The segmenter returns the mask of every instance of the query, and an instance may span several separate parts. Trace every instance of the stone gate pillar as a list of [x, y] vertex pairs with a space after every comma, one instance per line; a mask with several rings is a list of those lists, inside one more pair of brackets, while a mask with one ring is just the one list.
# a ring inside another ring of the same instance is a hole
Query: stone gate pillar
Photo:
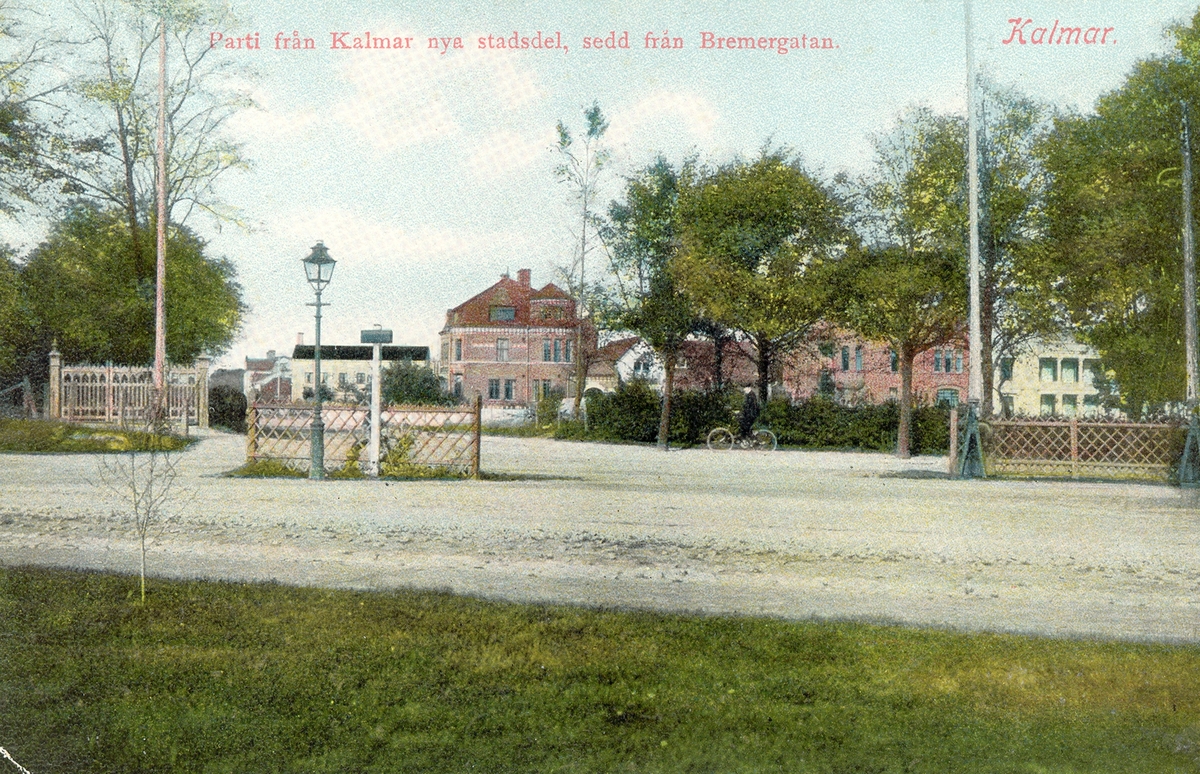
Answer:
[[62, 393], [62, 364], [61, 355], [58, 351], [55, 342], [49, 354], [50, 370], [50, 379], [48, 415], [48, 419], [60, 420], [62, 416], [62, 407], [61, 403]]
[[200, 356], [196, 362], [196, 392], [198, 428], [205, 429], [209, 428], [209, 401], [207, 380], [211, 359], [207, 356]]

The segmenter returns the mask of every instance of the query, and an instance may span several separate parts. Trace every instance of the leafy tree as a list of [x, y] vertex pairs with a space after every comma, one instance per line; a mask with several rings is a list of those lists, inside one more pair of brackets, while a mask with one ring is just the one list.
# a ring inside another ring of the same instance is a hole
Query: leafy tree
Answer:
[[[153, 360], [154, 265], [137, 260], [123, 213], [79, 204], [54, 226], [47, 240], [35, 249], [22, 269], [27, 303], [35, 326], [39, 351], [47, 351], [54, 339], [67, 362], [149, 363]], [[239, 329], [246, 309], [233, 265], [227, 260], [206, 257], [204, 242], [186, 227], [174, 226], [168, 229], [168, 245], [172, 258], [167, 264], [166, 341], [174, 362], [189, 363], [202, 353], [218, 354], [228, 348]]]
[[224, 427], [235, 432], [244, 433], [247, 428], [246, 420], [247, 416], [248, 402], [241, 390], [228, 385], [218, 385], [210, 388], [208, 401], [210, 425]]
[[869, 339], [887, 341], [896, 354], [901, 375], [900, 418], [897, 439], [897, 455], [903, 458], [909, 457], [913, 410], [912, 389], [913, 361], [920, 353], [958, 338], [963, 333], [966, 311], [966, 294], [959, 257], [950, 253], [890, 248], [857, 253], [840, 262], [836, 269], [839, 298], [835, 306], [837, 320]]
[[39, 163], [48, 135], [47, 127], [37, 114], [51, 96], [61, 88], [61, 84], [48, 80], [47, 40], [25, 37], [18, 8], [14, 4], [0, 0], [0, 212], [11, 216], [19, 214], [25, 206], [34, 203], [48, 176]]
[[597, 102], [584, 110], [585, 130], [579, 138], [574, 137], [561, 119], [556, 126], [558, 138], [555, 148], [560, 162], [555, 168], [555, 177], [568, 186], [579, 207], [580, 214], [579, 229], [576, 237], [579, 247], [572, 266], [565, 272], [568, 286], [574, 291], [577, 299], [577, 314], [575, 358], [574, 416], [579, 417], [587, 371], [596, 353], [588, 327], [583, 320], [591, 309], [587, 295], [586, 260], [600, 242], [589, 238], [599, 229], [598, 214], [595, 210], [599, 184], [612, 156], [602, 141], [609, 125]]
[[103, 209], [117, 208], [124, 214], [134, 256], [145, 262], [154, 260], [145, 240], [157, 179], [155, 155], [158, 108], [158, 48], [164, 19], [167, 26], [166, 194], [167, 222], [185, 224], [196, 208], [226, 221], [236, 214], [222, 204], [215, 192], [215, 182], [229, 170], [248, 167], [241, 145], [229, 138], [223, 129], [231, 116], [253, 104], [235, 77], [239, 64], [210, 45], [209, 31], [228, 28], [228, 10], [211, 3], [176, 0], [155, 3], [93, 0], [74, 6], [88, 39], [75, 49], [78, 61], [70, 63], [83, 73], [58, 100], [58, 110], [70, 119], [70, 131], [56, 136], [44, 160], [68, 196], [87, 199]]
[[823, 316], [829, 290], [820, 273], [825, 261], [838, 257], [856, 240], [844, 225], [841, 203], [785, 151], [765, 151], [753, 163], [736, 162], [699, 176], [695, 184], [683, 188], [678, 199], [681, 248], [671, 267], [676, 279], [704, 316], [713, 322], [742, 333], [753, 343], [760, 399], [766, 402], [770, 378], [778, 358], [796, 347]]
[[1176, 52], [1136, 63], [1121, 87], [1097, 100], [1093, 114], [1062, 117], [1040, 151], [1055, 182], [1048, 203], [1047, 288], [1067, 311], [1079, 338], [1095, 347], [1114, 376], [1122, 408], [1134, 416], [1186, 398], [1182, 277], [1181, 132], [1184, 105], [1191, 115], [1193, 165], [1196, 152], [1196, 127], [1200, 122], [1200, 12], [1189, 23], [1172, 29]]
[[[1045, 207], [1051, 179], [1035, 149], [1052, 127], [1049, 109], [1017, 92], [984, 85], [980, 145], [981, 190], [980, 257], [981, 353], [971, 353], [983, 361], [983, 413], [990, 413], [996, 391], [995, 374], [1002, 358], [1013, 357], [1034, 338], [1055, 335], [1062, 329], [1057, 307], [1046, 303], [1040, 241], [1045, 229]], [[964, 284], [967, 260], [968, 218], [966, 189], [967, 129], [963, 116], [938, 114], [926, 108], [915, 108], [901, 116], [892, 131], [875, 138], [875, 158], [870, 174], [851, 185], [855, 224], [866, 242], [877, 248], [900, 247], [908, 251], [931, 251], [959, 256]]]
[[30, 335], [30, 325], [24, 303], [21, 278], [18, 266], [5, 251], [0, 256], [0, 388], [8, 386], [7, 382], [19, 372], [19, 359], [23, 343], [27, 345]]
[[686, 185], [693, 172], [691, 163], [685, 163], [682, 170], [677, 170], [660, 156], [655, 162], [627, 180], [624, 200], [611, 202], [608, 222], [603, 233], [612, 255], [612, 264], [617, 276], [620, 301], [615, 320], [616, 326], [635, 332], [650, 345], [663, 360], [665, 373], [657, 445], [665, 449], [669, 443], [671, 407], [675, 371], [683, 341], [697, 328], [698, 314], [691, 298], [678, 286], [670, 266], [679, 252], [678, 219], [677, 208], [681, 185]]
[[427, 367], [414, 364], [412, 361], [403, 360], [394, 362], [381, 371], [381, 393], [383, 403], [387, 405], [453, 405], [458, 401], [453, 395], [447, 393], [437, 375]]

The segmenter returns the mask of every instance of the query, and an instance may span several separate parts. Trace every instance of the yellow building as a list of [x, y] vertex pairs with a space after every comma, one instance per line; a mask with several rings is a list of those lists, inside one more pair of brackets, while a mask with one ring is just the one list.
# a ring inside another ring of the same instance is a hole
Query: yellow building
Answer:
[[1096, 374], [1101, 367], [1098, 354], [1088, 346], [1069, 341], [1039, 341], [1032, 343], [1019, 357], [1002, 359], [995, 375], [995, 386], [1001, 397], [1001, 405], [1006, 416], [1093, 416], [1098, 410], [1098, 391], [1094, 383]]

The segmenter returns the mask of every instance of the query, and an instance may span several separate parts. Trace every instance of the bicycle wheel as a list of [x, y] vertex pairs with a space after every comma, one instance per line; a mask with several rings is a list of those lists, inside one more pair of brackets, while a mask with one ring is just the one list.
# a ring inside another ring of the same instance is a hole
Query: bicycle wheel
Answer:
[[777, 439], [772, 431], [764, 429], [756, 431], [753, 436], [753, 443], [752, 448], [757, 450], [774, 451], [777, 447]]
[[734, 444], [734, 438], [732, 432], [725, 428], [715, 428], [708, 434], [707, 441], [707, 447], [712, 450], [731, 450]]

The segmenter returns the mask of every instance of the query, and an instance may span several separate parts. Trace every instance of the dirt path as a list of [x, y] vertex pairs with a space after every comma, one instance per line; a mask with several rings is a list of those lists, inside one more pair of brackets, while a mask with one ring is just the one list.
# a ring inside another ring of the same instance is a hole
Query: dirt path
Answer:
[[[944, 459], [899, 460], [876, 454], [680, 451], [664, 454], [649, 448], [486, 437], [484, 470], [508, 475], [501, 480], [396, 482], [225, 479], [218, 474], [242, 463], [242, 437], [213, 434], [185, 453], [173, 519], [155, 539], [148, 561], [153, 574], [375, 589], [413, 586], [505, 599], [806, 618], [863, 618], [967, 629], [1200, 642], [1200, 502], [1198, 492], [1142, 485], [943, 480]], [[132, 526], [100, 486], [95, 456], [5, 455], [0, 476], [0, 562], [135, 572], [138, 556]]]

